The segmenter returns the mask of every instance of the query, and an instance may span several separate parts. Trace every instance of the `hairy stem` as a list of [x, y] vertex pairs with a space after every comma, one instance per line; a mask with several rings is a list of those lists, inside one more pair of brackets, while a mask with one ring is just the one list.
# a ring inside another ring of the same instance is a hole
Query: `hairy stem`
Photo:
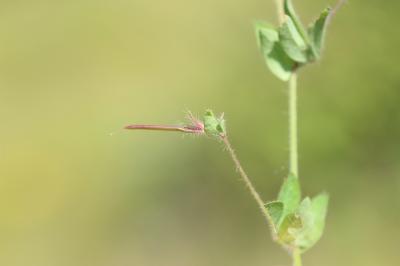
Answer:
[[271, 225], [271, 230], [273, 231], [273, 235], [276, 235], [276, 228], [272, 227], [273, 223], [272, 218], [265, 208], [264, 203], [259, 194], [250, 180], [248, 176], [241, 165], [241, 164], [226, 135], [222, 135], [221, 138], [236, 167], [236, 168], [245, 184], [248, 189], [258, 205], [258, 206], [266, 220], [269, 225]]
[[292, 254], [293, 260], [293, 266], [302, 266], [301, 255], [300, 251], [299, 249], [295, 249]]
[[290, 173], [298, 177], [298, 147], [297, 112], [297, 74], [293, 73], [289, 81], [289, 111], [289, 169]]

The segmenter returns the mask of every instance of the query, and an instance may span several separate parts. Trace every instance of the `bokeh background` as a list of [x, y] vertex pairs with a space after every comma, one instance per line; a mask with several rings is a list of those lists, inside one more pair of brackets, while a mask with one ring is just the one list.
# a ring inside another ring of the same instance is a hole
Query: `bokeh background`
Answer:
[[[287, 98], [285, 85], [269, 73], [256, 46], [252, 23], [256, 18], [277, 22], [274, 1], [190, 0], [80, 0], [56, 1], [0, 0], [0, 264], [10, 266], [121, 266], [134, 265], [147, 266], [260, 265], [283, 266], [291, 263], [286, 253], [273, 243], [257, 207], [241, 182], [221, 144], [210, 139], [170, 133], [123, 131], [122, 127], [129, 123], [183, 123], [186, 109], [200, 115], [207, 107], [225, 113], [231, 140], [251, 178], [266, 201], [274, 199], [287, 170]], [[400, 43], [398, 32], [400, 1], [352, 0], [339, 12], [330, 29], [323, 61], [303, 70], [299, 82], [300, 132], [300, 171], [304, 194], [313, 195], [323, 190], [330, 191], [331, 201], [325, 235], [318, 244], [303, 257], [306, 266], [328, 265], [399, 265], [400, 214], [400, 77], [398, 48]], [[333, 1], [321, 0], [294, 1], [304, 22], [312, 21], [320, 10]]]

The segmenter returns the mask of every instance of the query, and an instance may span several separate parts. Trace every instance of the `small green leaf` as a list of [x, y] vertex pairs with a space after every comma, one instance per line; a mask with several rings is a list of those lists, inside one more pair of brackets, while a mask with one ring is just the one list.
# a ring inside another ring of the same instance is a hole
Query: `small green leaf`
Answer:
[[220, 136], [224, 134], [226, 134], [225, 125], [225, 121], [223, 117], [217, 118], [214, 114], [212, 110], [206, 110], [203, 120], [204, 120], [204, 129], [206, 134], [214, 136]]
[[274, 201], [266, 204], [265, 206], [268, 212], [272, 219], [274, 224], [273, 225], [277, 231], [277, 229], [282, 217], [284, 206], [284, 205], [282, 202], [278, 201]]
[[284, 0], [284, 11], [285, 15], [289, 16], [293, 21], [295, 26], [300, 34], [306, 42], [307, 43], [309, 42], [308, 39], [305, 29], [295, 11], [291, 0]]
[[284, 81], [288, 81], [297, 63], [290, 58], [285, 52], [280, 42], [275, 42], [273, 47], [270, 53], [266, 54], [264, 52], [264, 57], [267, 65], [273, 74], [277, 76], [280, 79]]
[[285, 180], [280, 190], [278, 197], [278, 201], [281, 201], [284, 205], [283, 217], [290, 213], [294, 213], [297, 209], [299, 205], [301, 199], [301, 195], [300, 186], [298, 178], [294, 175], [290, 174]]
[[258, 46], [263, 54], [266, 63], [271, 72], [275, 75], [280, 79], [284, 81], [288, 81], [294, 68], [295, 68], [296, 62], [291, 59], [285, 52], [282, 47], [281, 43], [279, 41], [279, 35], [276, 29], [275, 29], [267, 23], [261, 21], [255, 22], [255, 28]]
[[322, 193], [311, 200], [309, 198], [305, 198], [302, 202], [299, 207], [298, 214], [301, 218], [303, 225], [303, 227], [295, 233], [295, 245], [300, 248], [302, 252], [304, 252], [313, 246], [321, 237], [323, 233], [329, 198], [326, 193]]
[[328, 20], [331, 10], [330, 8], [326, 8], [320, 15], [318, 19], [309, 27], [308, 32], [312, 45], [313, 46], [316, 59], [317, 59], [321, 56], [321, 52], [323, 48], [326, 31], [328, 24]]
[[278, 34], [274, 27], [265, 22], [261, 21], [257, 21], [254, 26], [255, 28], [256, 35], [257, 41], [258, 46], [260, 49], [264, 54], [268, 54], [271, 52], [275, 42], [279, 40]]
[[303, 38], [295, 26], [293, 21], [291, 17], [286, 16], [286, 20], [279, 29], [279, 35], [280, 41], [284, 50], [288, 56], [296, 62], [305, 63], [308, 61], [307, 54], [307, 46]]
[[296, 238], [294, 234], [296, 232], [300, 229], [302, 228], [302, 223], [301, 219], [298, 215], [294, 213], [289, 213], [291, 214], [286, 215], [281, 224], [279, 228], [278, 237], [279, 241], [284, 244], [292, 246], [293, 245]]

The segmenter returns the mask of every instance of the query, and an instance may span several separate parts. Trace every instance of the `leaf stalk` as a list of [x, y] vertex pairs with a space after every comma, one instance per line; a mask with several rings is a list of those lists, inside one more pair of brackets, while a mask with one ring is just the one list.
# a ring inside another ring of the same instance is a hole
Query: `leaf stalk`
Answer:
[[273, 220], [271, 216], [268, 212], [265, 207], [265, 204], [261, 197], [255, 188], [247, 174], [244, 170], [235, 152], [226, 135], [221, 135], [220, 137], [226, 148], [231, 158], [235, 165], [237, 170], [239, 173], [246, 186], [249, 190], [266, 220], [274, 236], [278, 235], [277, 234], [277, 230], [273, 225]]

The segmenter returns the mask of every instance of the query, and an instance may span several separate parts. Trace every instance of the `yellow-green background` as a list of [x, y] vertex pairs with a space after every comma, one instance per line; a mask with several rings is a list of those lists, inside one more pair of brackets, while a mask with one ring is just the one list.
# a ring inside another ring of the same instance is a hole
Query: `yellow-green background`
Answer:
[[[275, 7], [272, 0], [237, 1], [227, 0], [82, 0], [56, 1], [0, 0], [0, 266], [201, 266], [205, 265], [254, 266], [283, 266], [291, 263], [287, 254], [273, 243], [257, 207], [241, 182], [221, 144], [211, 139], [168, 133], [122, 131], [122, 127], [128, 123], [175, 123], [184, 121], [185, 109], [200, 115], [207, 107], [225, 113], [230, 137], [246, 169], [265, 200], [274, 199], [287, 169], [287, 98], [285, 85], [269, 73], [256, 46], [252, 25], [253, 19], [266, 19], [276, 23]], [[338, 14], [331, 26], [323, 61], [301, 71], [299, 83], [300, 135], [300, 176], [305, 194], [313, 195], [323, 190], [330, 191], [331, 202], [325, 235], [319, 243], [304, 256], [304, 265], [394, 266], [399, 264], [400, 210], [400, 134], [399, 1], [352, 0]], [[311, 21], [329, 1], [323, 0], [294, 1], [304, 21]]]

